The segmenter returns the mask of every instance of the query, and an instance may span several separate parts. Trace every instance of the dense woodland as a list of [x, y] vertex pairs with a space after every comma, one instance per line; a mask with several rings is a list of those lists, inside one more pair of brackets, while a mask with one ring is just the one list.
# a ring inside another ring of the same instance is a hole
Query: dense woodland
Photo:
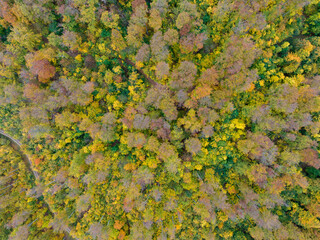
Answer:
[[19, 154], [12, 149], [7, 140], [0, 138], [0, 239], [64, 239], [68, 228], [73, 239], [122, 240], [174, 239], [297, 240], [320, 240], [320, 155], [320, 0], [66, 0], [0, 0], [0, 129], [23, 142], [22, 150], [30, 156], [33, 166], [41, 178], [36, 180]]
[[53, 216], [43, 198], [39, 189], [35, 184], [33, 175], [30, 172], [18, 152], [11, 147], [8, 140], [0, 137], [0, 162], [1, 166], [0, 175], [0, 227], [0, 239], [20, 240], [31, 239], [40, 239], [44, 240], [53, 239], [61, 239], [63, 236], [53, 232], [53, 230], [50, 224], [53, 222]]

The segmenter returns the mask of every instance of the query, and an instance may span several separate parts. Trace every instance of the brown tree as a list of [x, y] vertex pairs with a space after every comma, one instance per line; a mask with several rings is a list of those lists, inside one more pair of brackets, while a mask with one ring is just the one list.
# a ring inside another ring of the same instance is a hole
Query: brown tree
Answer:
[[318, 151], [314, 150], [315, 149], [307, 148], [309, 149], [305, 149], [300, 152], [301, 157], [301, 161], [315, 168], [319, 169], [320, 167], [320, 162], [319, 155]]
[[33, 74], [38, 76], [39, 81], [45, 83], [49, 81], [55, 74], [56, 70], [56, 68], [50, 64], [50, 62], [46, 59], [41, 59], [43, 60], [39, 60], [32, 63], [31, 71]]

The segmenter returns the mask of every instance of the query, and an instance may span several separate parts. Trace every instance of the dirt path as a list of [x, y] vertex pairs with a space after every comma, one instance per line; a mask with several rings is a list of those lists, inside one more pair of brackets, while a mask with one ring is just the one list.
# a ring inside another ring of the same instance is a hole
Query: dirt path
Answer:
[[[28, 169], [32, 172], [37, 181], [40, 181], [40, 177], [38, 172], [33, 169], [32, 164], [32, 163], [29, 157], [21, 151], [21, 147], [22, 145], [20, 141], [13, 138], [2, 130], [0, 130], [0, 135], [2, 135], [9, 139], [10, 141], [16, 145], [15, 147], [16, 151], [17, 150], [21, 153], [22, 157], [26, 164]], [[18, 149], [16, 149], [17, 148], [18, 146]]]
[[[33, 174], [36, 179], [36, 183], [37, 181], [39, 184], [41, 179], [39, 174], [35, 169], [34, 171], [33, 165], [29, 157], [29, 156], [22, 152], [21, 147], [22, 145], [20, 141], [16, 139], [15, 139], [8, 134], [6, 133], [2, 130], [0, 130], [0, 137], [1, 135], [3, 136], [10, 140], [16, 150], [19, 151], [24, 161], [27, 166], [28, 170], [30, 170]], [[75, 239], [70, 236], [71, 229], [67, 226], [66, 225], [65, 233], [66, 237], [63, 239]], [[50, 207], [50, 206], [47, 202], [46, 204], [47, 206], [51, 213], [52, 212], [54, 216], [55, 214]], [[78, 240], [77, 237], [76, 239]]]

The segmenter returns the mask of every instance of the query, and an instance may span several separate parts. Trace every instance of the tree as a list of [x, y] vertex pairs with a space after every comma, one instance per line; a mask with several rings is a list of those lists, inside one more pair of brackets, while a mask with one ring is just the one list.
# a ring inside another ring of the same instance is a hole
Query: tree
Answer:
[[151, 135], [148, 139], [147, 143], [145, 147], [146, 149], [150, 151], [157, 152], [159, 148], [159, 142], [156, 137], [152, 136]]
[[198, 81], [202, 84], [205, 84], [211, 87], [218, 85], [219, 83], [218, 79], [219, 75], [218, 71], [214, 68], [216, 67], [212, 67], [204, 71], [201, 75], [201, 76]]
[[169, 52], [164, 40], [163, 36], [161, 31], [157, 31], [152, 37], [151, 39], [150, 46], [152, 54], [152, 55], [158, 62], [166, 60], [168, 56]]
[[63, 43], [67, 48], [68, 46], [71, 50], [75, 50], [79, 45], [78, 45], [80, 40], [79, 35], [78, 37], [77, 33], [67, 30], [66, 29], [63, 33], [62, 37]]
[[256, 227], [250, 228], [249, 227], [249, 232], [252, 237], [256, 240], [263, 240], [265, 236], [263, 229], [257, 226]]
[[105, 228], [101, 223], [95, 222], [96, 223], [92, 223], [89, 229], [89, 234], [95, 239], [102, 240], [106, 240], [108, 239], [108, 235], [106, 230], [105, 229]]
[[176, 151], [175, 150], [174, 146], [170, 145], [169, 143], [163, 142], [160, 147], [159, 150], [159, 155], [160, 159], [165, 160], [163, 161], [167, 161], [172, 157], [176, 157], [177, 155]]
[[253, 63], [255, 59], [260, 55], [260, 51], [252, 40], [246, 37], [244, 38], [239, 38], [238, 36], [232, 35], [224, 53], [220, 55], [217, 61], [219, 65], [219, 70], [221, 69], [226, 77], [221, 83], [224, 87], [232, 89], [237, 89], [241, 91], [249, 89], [251, 83], [258, 78], [257, 72], [254, 70], [249, 70], [249, 68]]
[[171, 87], [178, 89], [181, 88], [190, 88], [193, 86], [196, 74], [197, 74], [197, 70], [195, 65], [192, 62], [188, 61], [185, 61], [181, 62], [179, 67], [172, 72], [171, 76], [172, 80], [171, 83]]
[[68, 225], [68, 219], [65, 213], [57, 213], [59, 214], [55, 215], [54, 219], [50, 221], [50, 226], [53, 228], [54, 232], [61, 233], [65, 231], [67, 229]]
[[178, 113], [177, 109], [174, 103], [171, 99], [165, 98], [161, 100], [159, 107], [163, 112], [165, 116], [168, 121], [172, 121], [176, 119], [177, 119]]
[[161, 16], [159, 11], [157, 9], [153, 8], [152, 8], [150, 12], [149, 25], [156, 31], [157, 31], [161, 28], [162, 22]]
[[133, 11], [137, 11], [138, 9], [138, 7], [141, 7], [145, 8], [146, 7], [146, 3], [145, 0], [133, 0], [132, 3], [132, 5]]
[[61, 184], [65, 182], [67, 180], [68, 172], [66, 168], [61, 168], [57, 173], [55, 179], [55, 181]]
[[191, 21], [191, 19], [189, 13], [185, 12], [183, 12], [179, 14], [176, 20], [176, 25], [178, 29], [180, 29], [185, 25], [190, 23]]
[[28, 225], [25, 225], [18, 227], [17, 230], [16, 230], [14, 235], [10, 235], [9, 239], [12, 240], [27, 240], [29, 235], [29, 229]]
[[5, 86], [4, 91], [5, 97], [5, 101], [6, 103], [15, 104], [17, 103], [21, 95], [20, 91], [22, 90], [17, 86], [13, 85], [9, 86]]
[[18, 45], [16, 46], [20, 46], [28, 50], [28, 51], [32, 51], [38, 46], [41, 41], [41, 36], [40, 34], [36, 34], [33, 30], [21, 24], [14, 27], [12, 32], [9, 34], [8, 39], [10, 42], [15, 43]]
[[165, 62], [159, 62], [156, 66], [156, 75], [159, 80], [163, 79], [163, 78], [168, 76], [169, 74], [169, 65]]
[[316, 150], [309, 148], [302, 150], [300, 154], [301, 156], [301, 162], [303, 162], [315, 168], [319, 169], [320, 167], [320, 161], [318, 152]]
[[141, 189], [145, 189], [146, 185], [148, 185], [152, 183], [154, 179], [154, 175], [153, 174], [148, 167], [142, 166], [143, 167], [139, 167], [133, 174], [134, 174], [134, 178], [138, 185], [139, 184], [141, 187]]
[[127, 142], [128, 146], [132, 148], [132, 147], [141, 148], [145, 145], [146, 141], [145, 135], [143, 133], [137, 132], [139, 133], [128, 133]]
[[295, 222], [299, 225], [305, 228], [318, 228], [320, 227], [320, 223], [318, 219], [309, 212], [302, 209], [303, 208], [298, 208], [295, 214], [294, 215], [294, 222]]
[[149, 60], [150, 56], [150, 49], [149, 45], [144, 43], [139, 49], [135, 57], [136, 61], [143, 62], [147, 62]]
[[201, 143], [199, 139], [195, 138], [190, 138], [185, 141], [185, 146], [187, 151], [193, 154], [197, 154], [201, 149]]
[[151, 7], [155, 9], [160, 13], [162, 17], [167, 13], [169, 5], [168, 4], [167, 0], [154, 0], [156, 1], [152, 1], [151, 6]]
[[127, 46], [127, 45], [121, 34], [118, 30], [114, 29], [112, 29], [112, 33], [111, 38], [112, 45], [111, 45], [114, 50], [119, 51], [120, 51], [126, 48]]
[[23, 212], [19, 212], [14, 215], [11, 220], [7, 225], [8, 227], [13, 228], [17, 228], [18, 226], [23, 224], [27, 219], [30, 215], [30, 212], [28, 211], [21, 211]]
[[91, 204], [92, 198], [89, 194], [84, 194], [86, 195], [82, 195], [77, 199], [76, 204], [76, 210], [79, 215], [84, 213], [85, 212], [89, 209]]
[[136, 129], [140, 130], [144, 130], [149, 128], [150, 120], [149, 116], [145, 116], [141, 114], [136, 114], [133, 121], [133, 127]]
[[117, 120], [115, 114], [113, 112], [109, 112], [105, 114], [104, 115], [101, 120], [103, 124], [109, 125], [113, 126], [116, 122]]
[[181, 52], [183, 53], [187, 53], [196, 52], [203, 48], [203, 44], [207, 37], [205, 33], [193, 34], [195, 33], [190, 33], [188, 34], [187, 34], [181, 38], [179, 43], [180, 43]]
[[138, 48], [142, 45], [143, 35], [144, 35], [146, 30], [147, 19], [146, 12], [147, 14], [145, 1], [136, 1], [136, 4], [133, 4], [133, 14], [132, 14], [130, 19], [128, 29], [127, 27], [128, 34], [126, 38], [128, 45]]
[[253, 133], [255, 134], [249, 134], [247, 140], [243, 140], [239, 141], [238, 146], [238, 147], [243, 153], [248, 154], [251, 158], [259, 160], [262, 164], [267, 165], [271, 165], [276, 159], [277, 154], [278, 156], [278, 148], [268, 137], [258, 133]]
[[204, 126], [206, 127], [203, 127], [202, 131], [202, 135], [206, 138], [207, 138], [211, 137], [214, 133], [214, 128], [212, 126], [208, 125]]
[[262, 209], [261, 215], [260, 215], [258, 220], [257, 223], [260, 227], [266, 229], [271, 230], [279, 228], [281, 225], [280, 221], [279, 221], [277, 216], [274, 215], [269, 211], [265, 209], [263, 211]]
[[12, 25], [15, 25], [17, 21], [17, 19], [12, 10], [12, 8], [10, 8], [9, 4], [5, 1], [1, 1], [0, 3], [1, 9], [0, 7], [1, 11], [1, 15], [4, 19], [4, 20]]
[[72, 113], [68, 111], [64, 111], [60, 114], [57, 114], [55, 117], [55, 119], [56, 125], [62, 129], [64, 129], [66, 127], [70, 127], [72, 124], [80, 121], [80, 118], [74, 113]]
[[84, 64], [86, 68], [91, 69], [95, 69], [97, 65], [96, 66], [96, 61], [94, 57], [90, 55], [87, 55], [84, 60]]
[[283, 84], [276, 88], [271, 94], [270, 104], [273, 109], [277, 111], [287, 113], [285, 114], [293, 113], [296, 109], [298, 106], [298, 102], [297, 104], [298, 98], [298, 89], [287, 84]]
[[86, 154], [82, 153], [77, 153], [79, 154], [75, 154], [71, 162], [71, 164], [69, 170], [70, 175], [77, 177], [79, 177], [84, 174], [88, 167], [85, 162]]
[[177, 43], [179, 39], [179, 33], [174, 29], [168, 29], [166, 33], [165, 31], [164, 38], [165, 42], [166, 41], [168, 45], [172, 45]]

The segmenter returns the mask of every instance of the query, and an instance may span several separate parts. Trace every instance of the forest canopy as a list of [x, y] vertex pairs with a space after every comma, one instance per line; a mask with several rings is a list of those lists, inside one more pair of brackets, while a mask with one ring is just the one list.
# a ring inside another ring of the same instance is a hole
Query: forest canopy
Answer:
[[41, 176], [36, 178], [6, 139], [0, 137], [0, 239], [117, 239], [121, 240], [140, 239], [208, 239], [263, 240], [320, 239], [320, 161], [319, 157], [320, 127], [320, 0], [100, 0], [0, 0], [0, 130], [22, 142], [21, 151], [30, 156], [31, 168]]

